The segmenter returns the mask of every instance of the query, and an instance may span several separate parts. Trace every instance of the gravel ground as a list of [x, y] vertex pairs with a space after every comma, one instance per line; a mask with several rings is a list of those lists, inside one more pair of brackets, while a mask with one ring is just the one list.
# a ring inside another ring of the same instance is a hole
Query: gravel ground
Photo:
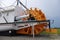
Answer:
[[[13, 37], [5, 36], [0, 36], [0, 40], [33, 40], [32, 36], [11, 36]], [[56, 35], [51, 35], [53, 36], [38, 36], [34, 37], [34, 40], [60, 40], [60, 36]]]

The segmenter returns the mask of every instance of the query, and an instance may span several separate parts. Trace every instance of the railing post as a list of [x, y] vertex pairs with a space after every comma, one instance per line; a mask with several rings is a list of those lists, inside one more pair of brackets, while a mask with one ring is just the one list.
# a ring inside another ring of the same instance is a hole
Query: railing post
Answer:
[[34, 40], [34, 25], [32, 23], [32, 28], [33, 40]]

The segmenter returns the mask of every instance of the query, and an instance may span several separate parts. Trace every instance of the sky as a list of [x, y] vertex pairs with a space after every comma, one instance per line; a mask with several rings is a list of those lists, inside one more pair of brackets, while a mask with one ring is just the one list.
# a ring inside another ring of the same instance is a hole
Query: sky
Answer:
[[[52, 26], [51, 27], [60, 27], [60, 0], [28, 0], [26, 1], [26, 0], [21, 0], [21, 2], [29, 8], [33, 7], [33, 8], [35, 7], [41, 9], [44, 13], [46, 15], [47, 19], [49, 19], [49, 20], [54, 20], [54, 24], [51, 23]], [[6, 7], [12, 5], [16, 0], [0, 0], [0, 4], [1, 6]], [[28, 2], [26, 3], [26, 2]], [[2, 3], [3, 3], [3, 4]], [[2, 4], [2, 5], [1, 4]]]

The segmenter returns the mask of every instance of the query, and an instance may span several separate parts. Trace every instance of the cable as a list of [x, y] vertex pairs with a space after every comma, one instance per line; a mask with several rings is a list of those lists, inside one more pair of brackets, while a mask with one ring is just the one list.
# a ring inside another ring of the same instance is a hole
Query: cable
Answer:
[[19, 3], [27, 10], [29, 10], [22, 2], [18, 0]]

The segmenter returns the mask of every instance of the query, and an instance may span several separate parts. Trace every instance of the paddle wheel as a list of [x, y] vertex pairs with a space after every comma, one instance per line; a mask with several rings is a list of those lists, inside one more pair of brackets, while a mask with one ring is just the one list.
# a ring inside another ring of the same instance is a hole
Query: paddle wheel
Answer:
[[[25, 19], [24, 17], [24, 20], [38, 20], [36, 21], [46, 20], [46, 18], [43, 12], [40, 10], [36, 8], [32, 9], [32, 7], [29, 11], [29, 15], [31, 15], [27, 18]], [[42, 24], [36, 23], [38, 24], [34, 25], [34, 33], [35, 35], [41, 33], [47, 25], [46, 23], [40, 23]], [[30, 34], [28, 35], [32, 34], [32, 26], [29, 27], [17, 30], [17, 34]], [[28, 12], [28, 11], [27, 10], [27, 12]]]

